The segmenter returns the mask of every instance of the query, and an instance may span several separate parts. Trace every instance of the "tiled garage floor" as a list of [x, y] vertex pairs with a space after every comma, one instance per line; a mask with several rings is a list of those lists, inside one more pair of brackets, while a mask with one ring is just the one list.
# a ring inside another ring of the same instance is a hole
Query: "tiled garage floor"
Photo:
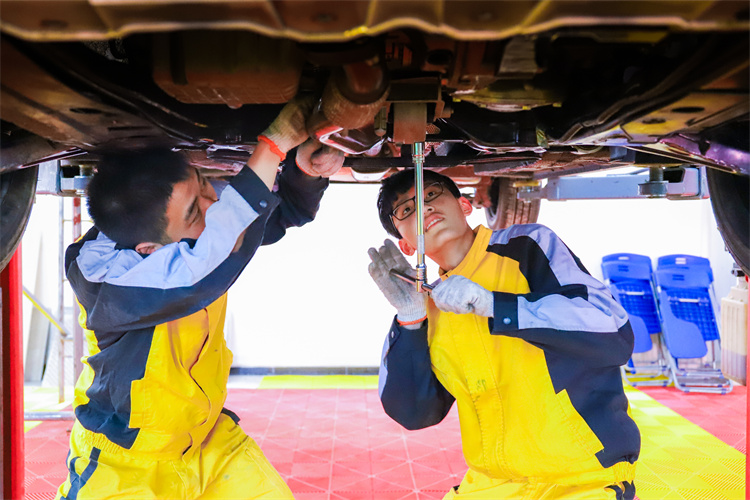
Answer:
[[[227, 406], [241, 417], [241, 425], [258, 443], [300, 500], [341, 500], [440, 499], [450, 487], [459, 483], [466, 469], [461, 452], [458, 421], [455, 407], [442, 424], [425, 430], [407, 432], [385, 415], [379, 402], [373, 377], [309, 378], [265, 377], [257, 389], [230, 388]], [[633, 412], [643, 434], [643, 446], [636, 485], [640, 500], [673, 499], [744, 499], [746, 389], [737, 386], [729, 395], [684, 394], [672, 388], [628, 390]], [[26, 432], [26, 498], [30, 500], [52, 499], [57, 486], [64, 480], [69, 422], [45, 422]]]

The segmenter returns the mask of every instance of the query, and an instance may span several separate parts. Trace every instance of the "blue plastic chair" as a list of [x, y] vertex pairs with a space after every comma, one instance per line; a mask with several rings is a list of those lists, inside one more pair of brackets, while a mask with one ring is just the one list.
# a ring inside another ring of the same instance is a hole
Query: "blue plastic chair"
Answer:
[[[623, 376], [632, 386], [645, 385], [657, 385], [664, 386], [669, 383], [669, 364], [664, 355], [660, 339], [661, 325], [653, 288], [651, 259], [644, 255], [625, 253], [605, 255], [602, 260], [602, 271], [604, 279], [616, 299], [628, 313], [635, 340], [634, 347], [634, 355], [622, 369]], [[656, 341], [652, 341], [652, 336]]]
[[672, 267], [687, 267], [693, 269], [699, 268], [701, 269], [705, 269], [709, 277], [709, 282], [713, 282], [714, 278], [709, 259], [702, 257], [685, 254], [671, 254], [669, 255], [662, 256], [657, 259], [657, 270]]
[[662, 316], [667, 309], [674, 317], [696, 324], [703, 338], [707, 342], [719, 340], [719, 335], [714, 308], [709, 290], [711, 283], [709, 274], [702, 267], [694, 268], [683, 266], [676, 266], [657, 270], [657, 281], [662, 291], [667, 293], [660, 296], [662, 303], [666, 300], [670, 307], [662, 307]]
[[649, 334], [658, 334], [661, 330], [653, 289], [651, 261], [647, 256], [621, 253], [604, 256], [602, 263], [602, 272], [606, 283], [616, 285], [619, 293], [615, 296], [630, 315], [640, 316], [646, 324]]
[[672, 359], [673, 378], [677, 387], [687, 392], [693, 391], [726, 393], [732, 390], [732, 383], [722, 375], [720, 368], [720, 340], [711, 288], [713, 277], [709, 261], [701, 257], [678, 254], [659, 257], [656, 273], [656, 281], [659, 288], [659, 308], [662, 320], [662, 329], [666, 346]]

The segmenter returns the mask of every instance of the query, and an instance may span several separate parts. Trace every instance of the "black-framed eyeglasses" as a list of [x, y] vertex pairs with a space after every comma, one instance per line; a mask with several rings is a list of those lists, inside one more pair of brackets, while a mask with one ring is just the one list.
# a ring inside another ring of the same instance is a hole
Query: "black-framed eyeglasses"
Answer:
[[[391, 215], [400, 221], [402, 221], [409, 217], [415, 210], [415, 196], [409, 199], [404, 201], [392, 209]], [[424, 189], [424, 202], [429, 203], [438, 198], [443, 192], [443, 185], [440, 183], [436, 183], [428, 185]]]

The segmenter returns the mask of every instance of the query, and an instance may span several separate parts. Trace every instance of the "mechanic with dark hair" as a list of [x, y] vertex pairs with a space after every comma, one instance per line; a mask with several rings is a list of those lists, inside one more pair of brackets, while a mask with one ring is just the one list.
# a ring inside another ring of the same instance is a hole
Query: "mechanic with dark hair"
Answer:
[[310, 140], [297, 149], [297, 166], [288, 161], [278, 176], [278, 192], [272, 193], [279, 165], [288, 151], [308, 140], [304, 124], [313, 102], [293, 99], [263, 134], [247, 165], [228, 183], [210, 183], [178, 153], [154, 150], [106, 155], [89, 185], [89, 210], [96, 226], [66, 251], [66, 273], [81, 305], [80, 321], [86, 332], [89, 354], [75, 389], [75, 423], [71, 432], [67, 479], [57, 492], [58, 499], [144, 498], [153, 499], [282, 499], [293, 498], [291, 491], [251, 438], [239, 427], [237, 415], [224, 408], [232, 356], [222, 336], [228, 290], [260, 246], [278, 241], [288, 228], [312, 221], [329, 181], [319, 175], [331, 176], [343, 163], [343, 155]]
[[[440, 266], [440, 280], [428, 297], [415, 291], [415, 286], [389, 275], [392, 268], [415, 276], [414, 270], [390, 239], [382, 247], [369, 249], [371, 276], [397, 312], [384, 346], [379, 385], [381, 402], [387, 414], [409, 430], [423, 428], [440, 423], [456, 400], [461, 428], [463, 452], [469, 468], [461, 484], [447, 493], [444, 499], [633, 499], [635, 470], [640, 448], [640, 433], [630, 414], [619, 367], [629, 360], [635, 340], [626, 314], [604, 285], [589, 275], [579, 260], [551, 230], [539, 224], [517, 225], [493, 232], [481, 225], [472, 230], [466, 219], [473, 209], [450, 178], [425, 170], [424, 202], [425, 253]], [[379, 217], [388, 233], [398, 239], [401, 251], [412, 256], [416, 247], [415, 189], [413, 172], [406, 170], [383, 180], [378, 200]]]

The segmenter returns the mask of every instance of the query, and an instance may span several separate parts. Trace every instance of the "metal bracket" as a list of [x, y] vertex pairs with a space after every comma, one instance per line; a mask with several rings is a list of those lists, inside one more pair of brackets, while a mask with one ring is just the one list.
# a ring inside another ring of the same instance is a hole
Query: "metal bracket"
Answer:
[[642, 188], [653, 184], [654, 177], [652, 172], [640, 172], [632, 174], [619, 174], [600, 177], [584, 176], [572, 176], [549, 179], [546, 184], [542, 187], [523, 190], [518, 193], [518, 198], [522, 200], [547, 199], [553, 201], [577, 200], [614, 199], [629, 199], [663, 197], [673, 200], [704, 199], [709, 198], [705, 171], [705, 167], [689, 166], [680, 166], [664, 170], [664, 180], [659, 182], [666, 184], [666, 190], [661, 196], [654, 196], [656, 191]]
[[96, 163], [95, 161], [76, 160], [60, 160], [44, 162], [39, 165], [36, 194], [51, 194], [60, 196], [75, 197], [80, 197], [85, 195], [87, 185], [93, 173], [93, 168]]

